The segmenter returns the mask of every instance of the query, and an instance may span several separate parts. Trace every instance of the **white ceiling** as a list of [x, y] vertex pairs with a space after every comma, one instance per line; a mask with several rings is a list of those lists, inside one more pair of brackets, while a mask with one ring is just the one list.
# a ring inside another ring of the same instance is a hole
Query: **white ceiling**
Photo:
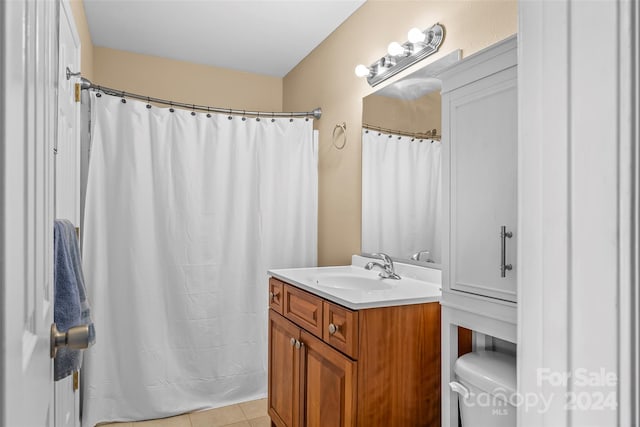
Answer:
[[357, 9], [363, 4], [364, 0], [122, 0], [84, 0], [85, 8], [93, 45], [209, 65], [279, 77], [283, 77]]

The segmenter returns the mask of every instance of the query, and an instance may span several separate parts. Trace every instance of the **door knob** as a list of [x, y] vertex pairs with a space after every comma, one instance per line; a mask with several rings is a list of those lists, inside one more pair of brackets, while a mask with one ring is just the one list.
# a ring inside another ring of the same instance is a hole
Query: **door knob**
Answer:
[[57, 328], [57, 326], [54, 322], [51, 326], [50, 343], [50, 357], [55, 358], [58, 348], [67, 347], [71, 349], [86, 349], [89, 345], [89, 326], [85, 325], [75, 326], [71, 328], [66, 332], [60, 332]]

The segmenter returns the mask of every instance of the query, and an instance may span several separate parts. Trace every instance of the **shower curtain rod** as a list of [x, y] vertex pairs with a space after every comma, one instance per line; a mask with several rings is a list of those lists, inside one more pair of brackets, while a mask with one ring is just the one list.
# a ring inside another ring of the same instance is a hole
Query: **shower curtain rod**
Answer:
[[396, 135], [409, 137], [421, 139], [440, 139], [442, 135], [438, 135], [436, 129], [430, 130], [432, 131], [411, 133], [375, 126], [364, 123], [362, 125], [363, 129], [387, 133]]
[[[189, 104], [151, 97], [123, 91], [94, 84], [84, 77], [80, 77], [81, 82], [80, 86], [82, 90], [92, 90], [110, 95], [117, 96], [124, 98], [129, 98], [166, 105], [194, 111], [213, 112], [235, 115], [270, 118], [281, 117], [279, 118], [310, 117], [320, 120], [322, 113], [321, 107], [309, 112], [268, 112], [252, 111], [232, 109]], [[67, 69], [67, 79], [76, 74]]]

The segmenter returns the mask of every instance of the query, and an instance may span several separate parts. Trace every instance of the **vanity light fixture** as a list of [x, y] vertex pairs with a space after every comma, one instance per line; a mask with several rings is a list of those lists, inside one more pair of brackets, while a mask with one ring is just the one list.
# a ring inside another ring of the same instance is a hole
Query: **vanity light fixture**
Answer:
[[412, 28], [408, 33], [408, 38], [409, 42], [414, 43], [421, 43], [425, 41], [426, 36], [425, 32], [424, 32], [418, 28]]
[[444, 27], [439, 24], [436, 24], [431, 27], [423, 31], [417, 28], [411, 29], [408, 34], [409, 41], [402, 44], [395, 42], [390, 43], [387, 50], [388, 54], [383, 57], [368, 67], [361, 64], [355, 68], [355, 74], [359, 77], [366, 77], [368, 82], [371, 86], [375, 86], [417, 62], [437, 52], [444, 38]]
[[356, 66], [355, 71], [356, 76], [361, 77], [367, 77], [369, 76], [371, 72], [369, 68], [364, 65], [360, 64], [361, 65]]
[[390, 43], [387, 50], [388, 54], [392, 56], [407, 56], [411, 54], [412, 49], [410, 44], [401, 45], [400, 43], [393, 41], [395, 42]]

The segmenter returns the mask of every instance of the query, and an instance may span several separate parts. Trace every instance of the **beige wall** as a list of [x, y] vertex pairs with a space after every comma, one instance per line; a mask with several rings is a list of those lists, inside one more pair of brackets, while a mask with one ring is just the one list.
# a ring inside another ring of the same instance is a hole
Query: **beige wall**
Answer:
[[130, 92], [181, 102], [227, 108], [266, 111], [282, 111], [282, 78], [261, 75], [152, 56], [138, 54], [95, 46], [94, 51], [94, 83], [105, 86]]
[[93, 45], [86, 18], [83, 0], [70, 0], [70, 2], [82, 44], [81, 59], [82, 74], [96, 84], [135, 93], [187, 103], [237, 109], [265, 111], [282, 111], [283, 82], [281, 78], [267, 76], [157, 57], [132, 53]]
[[[358, 63], [371, 64], [385, 53], [387, 45], [392, 41], [406, 42], [408, 30], [413, 27], [424, 28], [437, 22], [445, 27], [446, 37], [438, 53], [422, 62], [421, 66], [459, 48], [467, 56], [517, 32], [517, 0], [491, 1], [482, 0], [462, 1], [429, 1], [369, 0], [284, 78], [284, 109], [297, 111], [310, 109], [318, 106], [323, 108], [323, 117], [314, 125], [320, 130], [319, 165], [319, 213], [318, 260], [320, 265], [348, 264], [351, 254], [360, 253], [361, 201], [361, 147], [360, 134], [363, 97], [373, 92], [365, 80], [355, 77], [354, 68]], [[343, 151], [332, 147], [331, 135], [335, 125], [346, 121], [348, 141]], [[388, 81], [394, 81], [414, 71], [415, 66]]]
[[81, 71], [83, 76], [92, 81], [94, 75], [93, 58], [93, 54], [94, 48], [89, 30], [88, 24], [86, 18], [83, 0], [70, 0], [70, 4], [80, 39], [81, 45]]
[[413, 100], [404, 100], [371, 94], [363, 99], [362, 122], [374, 126], [409, 133], [424, 133], [436, 129], [439, 136], [441, 132], [441, 96], [439, 90]]

